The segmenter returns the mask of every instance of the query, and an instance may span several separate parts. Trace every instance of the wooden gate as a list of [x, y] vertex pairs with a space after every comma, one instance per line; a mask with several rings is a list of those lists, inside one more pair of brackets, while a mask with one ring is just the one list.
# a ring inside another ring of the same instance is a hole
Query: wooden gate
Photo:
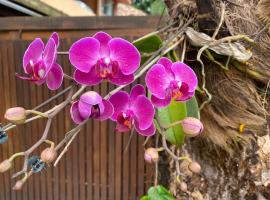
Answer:
[[[145, 165], [143, 157], [143, 143], [146, 138], [136, 135], [132, 138], [130, 147], [125, 154], [123, 150], [127, 143], [130, 134], [126, 133], [122, 134], [115, 133], [113, 122], [103, 122], [89, 121], [71, 146], [68, 152], [62, 159], [57, 167], [47, 167], [45, 171], [40, 174], [32, 176], [25, 186], [22, 191], [16, 192], [10, 190], [16, 181], [11, 179], [11, 175], [22, 167], [23, 159], [16, 160], [14, 168], [9, 172], [0, 175], [0, 200], [13, 200], [17, 199], [32, 200], [69, 200], [73, 199], [105, 200], [138, 200], [152, 183], [153, 168], [149, 165]], [[159, 19], [154, 17], [107, 17], [91, 18], [87, 17], [69, 18], [64, 17], [52, 18], [0, 18], [0, 25], [0, 122], [5, 122], [3, 116], [7, 107], [22, 106], [28, 109], [34, 107], [55, 94], [55, 91], [50, 91], [44, 86], [38, 86], [15, 78], [15, 72], [22, 73], [22, 57], [27, 46], [35, 37], [48, 38], [52, 31], [56, 31], [60, 34], [61, 40], [60, 51], [67, 51], [72, 43], [78, 38], [91, 35], [97, 31], [102, 30], [107, 32], [114, 36], [124, 37], [129, 40], [139, 37], [156, 29]], [[0, 162], [14, 153], [26, 150], [40, 138], [45, 125], [43, 119], [24, 126], [20, 126], [9, 132], [9, 139], [7, 143], [0, 146]], [[57, 116], [53, 124], [49, 138], [59, 142], [73, 125], [70, 120], [69, 110], [67, 109]], [[63, 67], [65, 72], [71, 74], [71, 68], [66, 55], [58, 56], [58, 61]], [[104, 95], [114, 86], [103, 84], [92, 88]], [[60, 97], [44, 108], [45, 111], [55, 104], [63, 101], [64, 97]], [[38, 155], [45, 145], [33, 153]], [[61, 89], [66, 88], [69, 83], [65, 81]]]

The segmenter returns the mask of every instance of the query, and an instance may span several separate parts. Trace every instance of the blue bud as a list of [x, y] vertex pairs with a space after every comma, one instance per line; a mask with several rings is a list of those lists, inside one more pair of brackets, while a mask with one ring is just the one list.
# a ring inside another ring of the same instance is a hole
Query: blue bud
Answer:
[[4, 131], [2, 127], [0, 127], [0, 144], [5, 144], [3, 143], [7, 142], [8, 138], [8, 136], [6, 132]]
[[31, 157], [30, 157], [28, 161], [28, 165], [32, 170], [35, 173], [37, 173], [40, 172], [43, 168], [44, 170], [45, 164], [43, 161], [42, 162], [39, 156], [33, 156]]

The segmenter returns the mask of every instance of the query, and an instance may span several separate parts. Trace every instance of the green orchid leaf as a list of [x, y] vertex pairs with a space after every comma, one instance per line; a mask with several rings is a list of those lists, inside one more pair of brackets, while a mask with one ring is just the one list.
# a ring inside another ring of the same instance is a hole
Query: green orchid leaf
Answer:
[[[172, 194], [164, 187], [160, 185], [156, 186], [158, 187], [153, 187], [149, 188], [148, 192], [148, 200], [170, 200], [174, 200], [174, 198]], [[143, 200], [147, 200], [147, 199], [145, 199]]]
[[148, 53], [152, 53], [158, 50], [162, 44], [162, 42], [161, 38], [157, 35], [149, 35], [148, 37], [144, 37], [133, 42], [133, 43], [140, 52], [141, 54]]
[[139, 199], [141, 200], [149, 200], [151, 199], [147, 196], [144, 196]]
[[[176, 102], [178, 101], [172, 101], [170, 105], [164, 108], [160, 109], [158, 109], [158, 114], [163, 125], [169, 125], [174, 122], [179, 121], [183, 119], [187, 116], [187, 108], [186, 103]], [[182, 129], [181, 125], [176, 125], [166, 131], [166, 139], [172, 144], [173, 144], [177, 146], [181, 146], [184, 142], [185, 135]]]
[[200, 119], [200, 113], [198, 103], [196, 99], [196, 96], [193, 96], [191, 100], [190, 98], [190, 100], [186, 102], [187, 112], [187, 116], [189, 117], [193, 117], [199, 119]]

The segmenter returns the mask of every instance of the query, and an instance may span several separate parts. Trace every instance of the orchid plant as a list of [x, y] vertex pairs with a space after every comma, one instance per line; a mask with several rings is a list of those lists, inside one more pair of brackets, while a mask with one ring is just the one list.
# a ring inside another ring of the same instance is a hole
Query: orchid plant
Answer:
[[[49, 163], [57, 164], [83, 126], [90, 119], [103, 121], [110, 120], [116, 122], [116, 131], [121, 132], [136, 132], [142, 136], [149, 138], [159, 133], [162, 138], [162, 147], [151, 147], [145, 150], [145, 160], [149, 163], [155, 163], [157, 169], [158, 163], [159, 151], [166, 151], [172, 158], [178, 166], [180, 161], [187, 160], [190, 164], [190, 170], [196, 173], [200, 170], [199, 164], [184, 156], [180, 157], [175, 155], [167, 145], [167, 141], [179, 147], [183, 144], [184, 136], [193, 137], [203, 132], [203, 126], [199, 119], [198, 108], [194, 94], [198, 84], [197, 76], [191, 67], [177, 59], [173, 59], [170, 54], [181, 41], [181, 32], [178, 37], [163, 42], [156, 33], [150, 34], [137, 40], [132, 43], [122, 38], [115, 38], [104, 32], [99, 32], [91, 37], [82, 38], [72, 44], [68, 52], [61, 52], [57, 51], [59, 44], [59, 36], [56, 32], [51, 35], [46, 44], [39, 38], [30, 43], [23, 56], [22, 64], [24, 75], [15, 74], [18, 78], [39, 85], [46, 83], [50, 90], [56, 90], [60, 88], [64, 78], [70, 79], [71, 86], [62, 91], [57, 93], [55, 98], [69, 91], [69, 94], [65, 101], [45, 112], [38, 111], [43, 104], [31, 110], [27, 110], [21, 107], [9, 108], [6, 112], [5, 117], [10, 123], [0, 127], [0, 143], [6, 142], [8, 137], [8, 131], [19, 124], [25, 124], [39, 118], [47, 118], [47, 123], [43, 135], [37, 143], [24, 152], [16, 153], [0, 164], [0, 172], [4, 172], [10, 169], [15, 158], [22, 155], [25, 159], [23, 169], [12, 176], [15, 177], [23, 176], [14, 186], [14, 190], [21, 189], [26, 180], [34, 173], [38, 173]], [[57, 144], [47, 139], [53, 118], [63, 109], [70, 104], [70, 117], [76, 126], [68, 132], [61, 142]], [[88, 86], [97, 85], [106, 80], [111, 84], [117, 85], [117, 88], [111, 91], [103, 97], [95, 91], [88, 90]], [[59, 55], [68, 55], [70, 62], [74, 68], [74, 75], [66, 75], [56, 60]], [[145, 81], [146, 87], [142, 84], [138, 84], [132, 87], [130, 94], [122, 89], [132, 83], [146, 72]], [[45, 149], [39, 157], [31, 153], [44, 142], [51, 146]], [[180, 167], [176, 167], [178, 175], [177, 181], [181, 184], [185, 184], [181, 178]], [[164, 191], [163, 187], [157, 185], [157, 175], [155, 181], [155, 188], [160, 188]], [[65, 144], [66, 146], [60, 154], [57, 153]], [[189, 114], [190, 110], [198, 114], [194, 115]], [[75, 90], [79, 84], [81, 89]], [[148, 194], [152, 194], [153, 187]], [[146, 43], [149, 48], [145, 48]], [[45, 103], [50, 102], [50, 98]], [[166, 194], [173, 198], [171, 194]], [[147, 195], [143, 199], [148, 199]], [[148, 56], [151, 51], [152, 55]]]

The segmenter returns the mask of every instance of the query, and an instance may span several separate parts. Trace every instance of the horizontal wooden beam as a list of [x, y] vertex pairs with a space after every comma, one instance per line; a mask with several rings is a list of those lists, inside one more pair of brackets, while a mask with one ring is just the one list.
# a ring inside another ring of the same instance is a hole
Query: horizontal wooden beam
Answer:
[[132, 16], [124, 17], [120, 16], [110, 17], [103, 16], [101, 17], [42, 17], [38, 18], [30, 17], [16, 17], [0, 18], [0, 31], [7, 31], [18, 30], [22, 31], [37, 30], [56, 30], [54, 31], [61, 30], [76, 30], [113, 29], [138, 28], [153, 28], [158, 26], [159, 21], [159, 17], [151, 16], [142, 16], [140, 17], [136, 16]]

